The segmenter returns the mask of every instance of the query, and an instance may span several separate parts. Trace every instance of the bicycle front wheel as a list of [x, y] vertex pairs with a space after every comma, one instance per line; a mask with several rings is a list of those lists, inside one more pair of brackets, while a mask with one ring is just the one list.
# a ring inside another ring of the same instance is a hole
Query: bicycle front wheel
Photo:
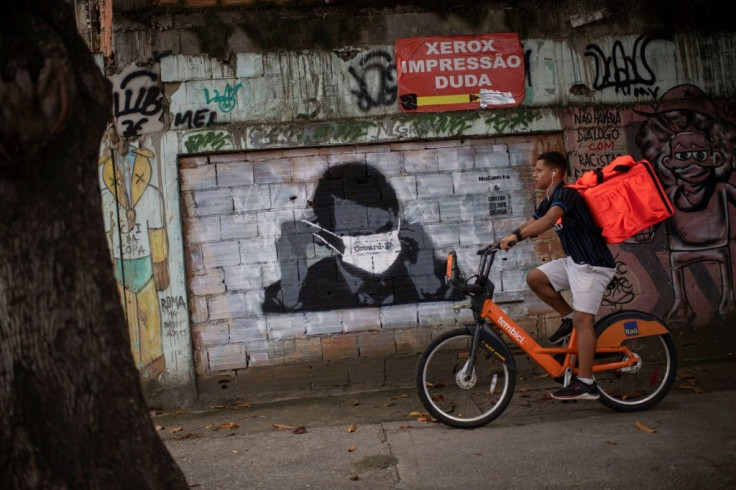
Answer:
[[622, 344], [630, 349], [638, 359], [636, 365], [625, 370], [605, 371], [596, 373], [595, 377], [600, 390], [600, 401], [607, 406], [619, 411], [626, 412], [644, 410], [653, 406], [663, 399], [671, 388], [675, 380], [677, 360], [675, 346], [669, 335], [664, 334], [628, 339]]
[[473, 336], [468, 330], [460, 329], [444, 333], [431, 342], [418, 361], [417, 370], [417, 388], [421, 402], [431, 415], [444, 424], [460, 428], [473, 428], [488, 424], [503, 412], [512, 398], [515, 385], [514, 371], [507, 366], [499, 357], [481, 344], [478, 348], [474, 369], [469, 369], [468, 364]]

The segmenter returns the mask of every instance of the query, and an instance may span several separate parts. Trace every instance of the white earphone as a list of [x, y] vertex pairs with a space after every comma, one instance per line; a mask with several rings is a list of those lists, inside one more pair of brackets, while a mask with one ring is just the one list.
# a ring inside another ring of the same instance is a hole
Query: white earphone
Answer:
[[553, 178], [556, 174], [556, 171], [553, 171], [552, 176]]

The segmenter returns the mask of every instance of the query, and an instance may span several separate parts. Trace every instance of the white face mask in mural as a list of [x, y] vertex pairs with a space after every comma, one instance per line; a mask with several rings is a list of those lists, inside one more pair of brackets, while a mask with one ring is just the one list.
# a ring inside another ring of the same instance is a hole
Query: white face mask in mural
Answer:
[[342, 240], [344, 247], [344, 253], [339, 251], [322, 237], [317, 234], [312, 234], [318, 239], [342, 256], [344, 262], [368, 272], [379, 274], [386, 272], [396, 261], [401, 251], [401, 245], [399, 239], [400, 219], [398, 228], [392, 232], [364, 235], [339, 237], [333, 233], [305, 220], [301, 220], [309, 225], [320, 229]]

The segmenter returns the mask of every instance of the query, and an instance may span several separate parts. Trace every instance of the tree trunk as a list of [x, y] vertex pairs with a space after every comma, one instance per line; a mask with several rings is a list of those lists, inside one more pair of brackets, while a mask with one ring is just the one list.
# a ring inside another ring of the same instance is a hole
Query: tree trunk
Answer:
[[0, 488], [187, 488], [186, 480], [154, 430], [143, 398], [137, 372], [133, 364], [127, 330], [113, 276], [103, 228], [97, 165], [100, 138], [111, 117], [111, 90], [75, 28], [72, 9], [61, 0], [12, 0], [4, 2], [0, 23], [0, 363]]

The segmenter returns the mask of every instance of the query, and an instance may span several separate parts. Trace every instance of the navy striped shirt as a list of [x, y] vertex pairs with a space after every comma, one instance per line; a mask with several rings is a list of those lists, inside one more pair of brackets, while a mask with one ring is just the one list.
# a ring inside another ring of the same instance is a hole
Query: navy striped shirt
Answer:
[[560, 182], [550, 196], [545, 198], [537, 207], [533, 216], [536, 220], [545, 215], [552, 206], [560, 206], [564, 212], [561, 223], [556, 223], [555, 228], [565, 253], [577, 263], [583, 263], [597, 266], [615, 268], [615, 261], [606, 243], [601, 234], [601, 230], [594, 222], [583, 199], [577, 190], [566, 187]]

